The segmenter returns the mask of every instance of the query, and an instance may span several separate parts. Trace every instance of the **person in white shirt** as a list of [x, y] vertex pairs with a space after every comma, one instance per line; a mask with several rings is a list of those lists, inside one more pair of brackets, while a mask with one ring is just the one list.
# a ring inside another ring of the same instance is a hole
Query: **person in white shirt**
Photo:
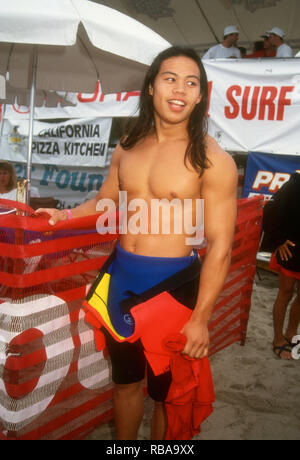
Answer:
[[293, 52], [290, 46], [286, 44], [283, 40], [285, 35], [284, 31], [278, 27], [275, 27], [268, 31], [269, 35], [269, 40], [271, 44], [272, 45], [276, 47], [276, 58], [288, 58], [293, 57]]
[[201, 59], [209, 59], [230, 58], [241, 58], [240, 50], [236, 47], [239, 36], [239, 32], [236, 26], [227, 26], [224, 30], [224, 37], [223, 42], [210, 48], [204, 55]]

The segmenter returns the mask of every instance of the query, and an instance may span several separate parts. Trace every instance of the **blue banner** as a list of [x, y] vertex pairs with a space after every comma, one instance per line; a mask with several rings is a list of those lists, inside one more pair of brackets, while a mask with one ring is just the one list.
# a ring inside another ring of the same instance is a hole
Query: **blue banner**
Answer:
[[269, 199], [285, 182], [289, 180], [290, 175], [297, 170], [300, 172], [300, 156], [295, 156], [250, 152], [248, 156], [243, 192], [243, 198], [250, 197], [257, 195], [264, 195], [265, 199]]

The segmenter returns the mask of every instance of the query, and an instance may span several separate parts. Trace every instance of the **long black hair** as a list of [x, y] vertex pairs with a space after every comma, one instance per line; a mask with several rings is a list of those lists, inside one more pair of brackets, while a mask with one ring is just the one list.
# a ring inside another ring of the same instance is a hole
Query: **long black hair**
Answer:
[[200, 89], [202, 97], [201, 101], [195, 107], [190, 116], [188, 127], [189, 142], [185, 154], [185, 164], [188, 159], [192, 166], [201, 176], [205, 168], [208, 168], [208, 160], [206, 156], [206, 145], [205, 140], [207, 132], [207, 122], [208, 94], [208, 84], [206, 72], [200, 58], [193, 48], [178, 46], [173, 46], [161, 52], [153, 61], [147, 72], [141, 92], [139, 106], [139, 113], [138, 117], [130, 121], [125, 134], [120, 143], [123, 148], [127, 150], [135, 146], [138, 142], [146, 137], [148, 133], [152, 130], [154, 121], [154, 114], [153, 99], [149, 92], [150, 84], [153, 88], [155, 78], [159, 72], [162, 62], [171, 57], [185, 56], [195, 61], [198, 66], [200, 73]]

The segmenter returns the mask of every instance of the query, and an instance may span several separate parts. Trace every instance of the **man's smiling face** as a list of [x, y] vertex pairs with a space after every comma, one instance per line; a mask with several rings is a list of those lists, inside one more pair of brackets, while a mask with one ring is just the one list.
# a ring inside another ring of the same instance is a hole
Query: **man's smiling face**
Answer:
[[149, 92], [153, 97], [154, 112], [158, 117], [166, 122], [173, 124], [182, 123], [187, 123], [191, 114], [195, 107], [195, 105], [201, 101], [200, 72], [197, 64], [193, 59], [183, 56], [169, 58], [162, 62], [160, 69], [154, 81], [154, 86], [149, 88]]

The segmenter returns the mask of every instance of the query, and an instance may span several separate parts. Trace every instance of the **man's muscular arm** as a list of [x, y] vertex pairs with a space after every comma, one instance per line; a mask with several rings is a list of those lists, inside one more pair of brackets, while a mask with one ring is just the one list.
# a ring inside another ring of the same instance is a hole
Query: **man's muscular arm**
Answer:
[[206, 256], [202, 267], [197, 302], [190, 319], [181, 330], [187, 338], [186, 346], [182, 352], [193, 358], [200, 358], [207, 356], [209, 343], [208, 322], [213, 308], [225, 281], [230, 263], [231, 251], [236, 219], [236, 208], [237, 172], [235, 164], [230, 155], [222, 151], [217, 144], [213, 144], [214, 152], [208, 156], [212, 163], [211, 167], [204, 172], [201, 185], [201, 195], [204, 200], [204, 225], [207, 242]]
[[[96, 209], [97, 203], [100, 199], [105, 198], [113, 200], [118, 207], [119, 185], [118, 172], [121, 152], [122, 148], [118, 145], [112, 155], [108, 174], [99, 191], [96, 197], [72, 209], [72, 213], [73, 217], [79, 217], [96, 214]], [[35, 214], [46, 213], [50, 215], [49, 223], [53, 225], [62, 220], [68, 220], [68, 215], [66, 210], [61, 210], [46, 208], [37, 209]]]

